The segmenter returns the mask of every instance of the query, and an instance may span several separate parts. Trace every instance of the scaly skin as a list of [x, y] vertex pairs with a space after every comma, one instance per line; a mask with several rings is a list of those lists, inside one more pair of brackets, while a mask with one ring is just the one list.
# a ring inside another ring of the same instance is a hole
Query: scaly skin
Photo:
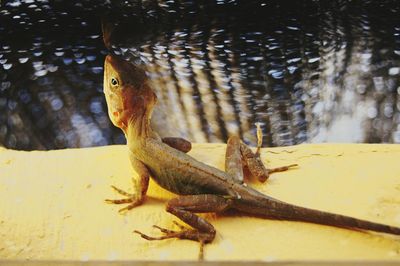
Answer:
[[[151, 114], [157, 99], [147, 80], [146, 76], [143, 70], [115, 56], [108, 55], [105, 60], [104, 81], [104, 92], [107, 100], [109, 116], [114, 125], [122, 129], [125, 134], [130, 152], [130, 159], [134, 168], [139, 173], [139, 180], [135, 182], [137, 194], [131, 195], [114, 187], [118, 192], [129, 197], [121, 200], [106, 200], [111, 203], [130, 203], [123, 210], [128, 210], [142, 203], [147, 190], [148, 180], [150, 176], [162, 187], [181, 196], [171, 200], [167, 204], [167, 210], [195, 229], [188, 229], [182, 228], [178, 232], [158, 227], [165, 235], [160, 237], [151, 237], [137, 231], [143, 238], [150, 240], [164, 239], [173, 237], [198, 241], [201, 245], [200, 259], [203, 257], [203, 244], [211, 242], [214, 238], [216, 233], [213, 226], [195, 213], [208, 212], [220, 212], [229, 209], [235, 209], [244, 213], [269, 218], [308, 222], [353, 229], [361, 229], [400, 235], [400, 228], [345, 216], [292, 205], [267, 196], [247, 186], [243, 181], [241, 161], [251, 174], [263, 182], [268, 178], [269, 173], [288, 170], [293, 165], [272, 169], [267, 169], [263, 166], [259, 154], [259, 149], [254, 153], [236, 137], [229, 138], [227, 152], [227, 173], [196, 160], [182, 151], [188, 151], [183, 147], [189, 143], [177, 138], [178, 143], [163, 141], [150, 127]], [[262, 131], [258, 130], [259, 139]]]

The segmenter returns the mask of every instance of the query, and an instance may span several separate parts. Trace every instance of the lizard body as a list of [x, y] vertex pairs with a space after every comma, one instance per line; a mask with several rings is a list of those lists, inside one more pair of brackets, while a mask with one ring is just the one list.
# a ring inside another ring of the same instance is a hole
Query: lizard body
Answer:
[[104, 81], [104, 91], [107, 102], [109, 116], [114, 125], [122, 129], [126, 136], [133, 168], [139, 173], [139, 179], [135, 184], [139, 193], [132, 195], [114, 187], [119, 192], [129, 198], [120, 200], [106, 200], [110, 203], [130, 203], [123, 210], [128, 210], [142, 203], [147, 190], [148, 182], [150, 176], [162, 187], [176, 194], [183, 196], [170, 200], [167, 204], [167, 210], [195, 229], [182, 228], [179, 232], [157, 227], [165, 234], [160, 237], [151, 237], [137, 231], [143, 238], [150, 240], [164, 239], [173, 237], [194, 240], [201, 243], [201, 258], [203, 244], [211, 242], [214, 238], [216, 232], [213, 225], [194, 213], [211, 212], [220, 212], [230, 209], [234, 209], [247, 214], [277, 219], [301, 221], [333, 226], [374, 231], [400, 235], [400, 228], [367, 221], [351, 217], [302, 207], [283, 202], [263, 194], [247, 186], [243, 181], [243, 168], [247, 167], [251, 174], [264, 182], [272, 172], [287, 170], [294, 165], [286, 166], [274, 169], [266, 169], [262, 164], [259, 153], [260, 143], [255, 153], [236, 137], [232, 137], [228, 140], [226, 166], [226, 172], [200, 162], [185, 153], [188, 149], [188, 143], [183, 140], [177, 139], [171, 142], [161, 139], [150, 127], [151, 114], [156, 101], [156, 96], [148, 83], [147, 78], [143, 70], [115, 56], [108, 55], [105, 60]]

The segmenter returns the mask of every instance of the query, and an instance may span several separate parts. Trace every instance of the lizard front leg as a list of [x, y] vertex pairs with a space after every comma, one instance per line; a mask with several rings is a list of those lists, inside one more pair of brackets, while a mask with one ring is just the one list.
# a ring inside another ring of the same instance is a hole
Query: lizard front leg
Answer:
[[203, 248], [204, 244], [212, 242], [215, 237], [216, 231], [213, 225], [201, 217], [194, 213], [220, 212], [226, 210], [233, 204], [230, 198], [221, 196], [209, 194], [203, 194], [201, 195], [194, 195], [182, 196], [172, 199], [167, 203], [166, 210], [180, 219], [192, 227], [194, 229], [185, 228], [178, 225], [180, 229], [179, 231], [170, 230], [154, 225], [154, 227], [160, 230], [165, 235], [158, 237], [152, 237], [135, 230], [134, 232], [137, 233], [147, 240], [161, 240], [171, 238], [186, 239], [196, 241], [200, 243], [199, 259], [202, 260], [204, 256]]
[[166, 137], [161, 139], [163, 143], [167, 144], [167, 145], [180, 151], [186, 153], [190, 151], [192, 147], [191, 142], [188, 141], [182, 138], [176, 137]]
[[143, 203], [145, 196], [147, 192], [149, 181], [149, 176], [150, 178], [149, 172], [146, 166], [140, 161], [131, 156], [130, 158], [133, 169], [138, 173], [138, 179], [132, 179], [134, 190], [137, 192], [133, 193], [129, 193], [114, 186], [110, 186], [120, 194], [127, 197], [122, 199], [106, 199], [105, 202], [113, 204], [128, 204], [127, 206], [119, 210], [120, 213], [127, 211]]

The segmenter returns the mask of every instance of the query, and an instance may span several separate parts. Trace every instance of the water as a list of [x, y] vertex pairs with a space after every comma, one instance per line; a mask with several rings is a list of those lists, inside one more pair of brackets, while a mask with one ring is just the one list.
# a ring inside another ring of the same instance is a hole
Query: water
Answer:
[[103, 61], [107, 52], [101, 36], [101, 20], [112, 24], [111, 51], [145, 67], [159, 98], [156, 126], [161, 135], [178, 135], [195, 142], [223, 142], [229, 135], [238, 134], [248, 143], [255, 144], [255, 121], [263, 124], [265, 146], [291, 145], [307, 142], [341, 142], [400, 143], [400, 5], [395, 1], [135, 1], [126, 1], [118, 3], [83, 1], [53, 2], [27, 0], [3, 2], [0, 15], [0, 143], [6, 147], [25, 150], [96, 146], [125, 142], [122, 133], [112, 126], [108, 118], [102, 89]]

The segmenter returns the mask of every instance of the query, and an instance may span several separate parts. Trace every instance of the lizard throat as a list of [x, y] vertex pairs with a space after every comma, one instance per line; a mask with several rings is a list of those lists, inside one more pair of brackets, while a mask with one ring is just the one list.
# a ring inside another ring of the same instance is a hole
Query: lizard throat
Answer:
[[128, 123], [126, 127], [125, 134], [127, 138], [127, 140], [139, 140], [147, 137], [151, 135], [150, 119], [151, 115], [151, 110], [150, 113], [148, 109], [140, 113], [137, 113], [128, 120]]

